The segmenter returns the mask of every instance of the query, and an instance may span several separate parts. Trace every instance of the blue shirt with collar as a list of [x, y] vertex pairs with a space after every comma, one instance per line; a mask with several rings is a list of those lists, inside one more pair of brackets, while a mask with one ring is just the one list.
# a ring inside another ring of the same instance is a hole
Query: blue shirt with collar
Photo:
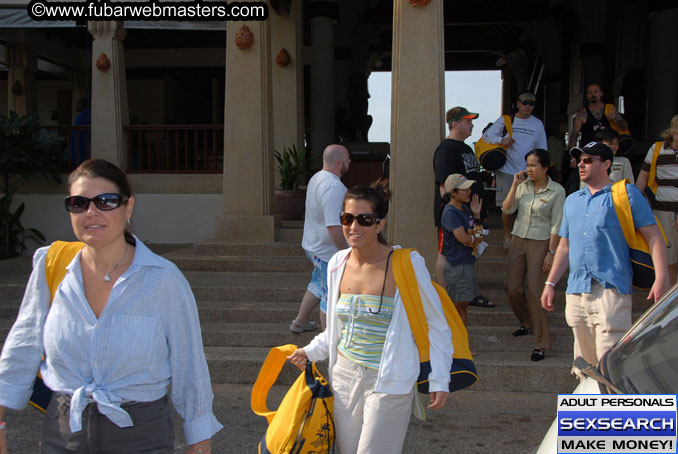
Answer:
[[[605, 288], [615, 288], [622, 294], [630, 294], [632, 290], [632, 270], [628, 247], [613, 204], [610, 184], [594, 194], [586, 187], [570, 195], [565, 201], [560, 236], [569, 240], [569, 275], [566, 293], [591, 293], [591, 280], [594, 279]], [[655, 218], [648, 202], [634, 185], [626, 185], [635, 228], [656, 224]]]
[[188, 282], [174, 264], [150, 251], [138, 238], [133, 262], [114, 284], [107, 303], [99, 318], [95, 316], [85, 296], [80, 262], [80, 251], [71, 262], [50, 306], [50, 295], [45, 276], [45, 260], [48, 247], [37, 249], [33, 259], [33, 271], [28, 282], [18, 317], [5, 342], [0, 360], [0, 405], [16, 409], [25, 408], [32, 391], [32, 386], [38, 367], [46, 385], [54, 391], [71, 395], [70, 428], [73, 433], [82, 429], [81, 414], [88, 402], [96, 402], [99, 411], [121, 428], [134, 425], [129, 415], [120, 405], [127, 401], [149, 402], [163, 398], [170, 384], [174, 407], [183, 419], [187, 443], [192, 444], [210, 438], [223, 427], [216, 419], [212, 411], [213, 394], [203, 347], [196, 303]]

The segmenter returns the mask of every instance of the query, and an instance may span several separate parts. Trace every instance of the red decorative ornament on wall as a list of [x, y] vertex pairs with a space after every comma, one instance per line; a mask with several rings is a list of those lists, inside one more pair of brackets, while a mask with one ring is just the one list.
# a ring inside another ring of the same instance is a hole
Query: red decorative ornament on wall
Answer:
[[235, 39], [235, 43], [238, 48], [242, 50], [249, 49], [253, 45], [254, 41], [254, 35], [246, 25], [243, 25], [241, 29], [237, 33]]
[[284, 68], [289, 65], [291, 61], [291, 57], [288, 51], [287, 51], [285, 47], [281, 48], [276, 57], [276, 62], [280, 67]]
[[111, 63], [109, 59], [106, 55], [105, 53], [101, 53], [96, 63], [96, 68], [103, 72], [107, 71], [110, 67]]
[[430, 2], [432, 0], [409, 0], [409, 3], [413, 6], [427, 6]]

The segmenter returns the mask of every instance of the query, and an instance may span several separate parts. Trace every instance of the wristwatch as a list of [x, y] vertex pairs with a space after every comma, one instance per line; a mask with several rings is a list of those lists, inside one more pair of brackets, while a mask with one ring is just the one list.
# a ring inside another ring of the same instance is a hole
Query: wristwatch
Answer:
[[551, 249], [549, 249], [548, 252], [549, 254], [553, 255], [555, 254], [555, 250]]

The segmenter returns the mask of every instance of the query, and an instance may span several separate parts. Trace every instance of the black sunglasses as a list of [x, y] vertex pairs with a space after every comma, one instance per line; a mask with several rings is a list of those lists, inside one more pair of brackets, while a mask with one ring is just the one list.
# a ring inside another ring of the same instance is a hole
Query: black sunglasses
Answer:
[[533, 106], [535, 105], [535, 101], [520, 101], [521, 104], [528, 106]]
[[586, 164], [590, 164], [596, 160], [601, 158], [597, 157], [581, 157], [579, 161], [584, 163]]
[[117, 193], [104, 193], [98, 195], [91, 199], [83, 196], [71, 196], [64, 199], [66, 210], [71, 213], [82, 213], [88, 210], [90, 202], [93, 202], [97, 209], [104, 211], [110, 211], [118, 208], [128, 202], [128, 197]]
[[349, 226], [353, 224], [354, 220], [357, 220], [358, 224], [365, 227], [368, 227], [380, 222], [381, 218], [376, 217], [376, 215], [369, 213], [354, 215], [350, 213], [342, 212], [340, 214], [340, 220], [341, 224], [345, 226]]

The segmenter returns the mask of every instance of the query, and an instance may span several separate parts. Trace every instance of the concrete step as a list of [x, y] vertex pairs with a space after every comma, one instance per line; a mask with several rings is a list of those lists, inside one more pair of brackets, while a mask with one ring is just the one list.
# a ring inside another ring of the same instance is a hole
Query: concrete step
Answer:
[[193, 253], [197, 255], [214, 256], [259, 256], [270, 257], [293, 256], [300, 256], [305, 257], [303, 249], [301, 247], [301, 242], [284, 242], [262, 243], [233, 243], [211, 242], [207, 241], [194, 244]]
[[300, 228], [295, 226], [277, 228], [275, 232], [275, 238], [276, 242], [294, 242], [300, 245], [303, 237], [303, 223]]
[[309, 260], [304, 256], [229, 256], [207, 255], [190, 255], [168, 254], [165, 257], [173, 262], [183, 271], [223, 271], [246, 272], [305, 272], [309, 274], [313, 271], [313, 266]]

